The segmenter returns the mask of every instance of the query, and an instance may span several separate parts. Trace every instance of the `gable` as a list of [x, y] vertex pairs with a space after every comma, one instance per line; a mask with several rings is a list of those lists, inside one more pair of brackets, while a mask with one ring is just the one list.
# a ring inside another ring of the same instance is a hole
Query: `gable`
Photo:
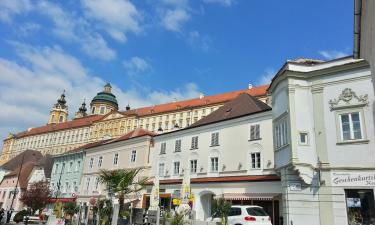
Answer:
[[122, 118], [125, 116], [123, 114], [117, 111], [114, 111], [110, 113], [105, 116], [102, 120], [103, 121], [115, 119]]

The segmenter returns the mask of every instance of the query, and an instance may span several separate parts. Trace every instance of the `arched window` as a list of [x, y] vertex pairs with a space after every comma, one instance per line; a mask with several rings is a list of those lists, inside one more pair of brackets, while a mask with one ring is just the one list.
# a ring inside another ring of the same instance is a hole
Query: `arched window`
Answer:
[[92, 108], [92, 114], [95, 114], [96, 107], [94, 105]]
[[105, 114], [105, 106], [101, 106], [100, 109], [100, 114]]
[[60, 115], [59, 120], [60, 123], [64, 121], [64, 116]]

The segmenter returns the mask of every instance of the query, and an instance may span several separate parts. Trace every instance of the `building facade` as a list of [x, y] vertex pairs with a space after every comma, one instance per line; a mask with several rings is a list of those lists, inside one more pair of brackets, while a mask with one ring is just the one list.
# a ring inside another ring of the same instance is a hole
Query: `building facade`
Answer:
[[[27, 149], [31, 149], [39, 151], [45, 154], [61, 154], [83, 145], [104, 139], [117, 138], [137, 128], [140, 128], [155, 132], [165, 132], [185, 127], [193, 123], [206, 116], [241, 93], [248, 93], [263, 101], [267, 101], [267, 85], [256, 87], [252, 87], [248, 89], [210, 96], [201, 96], [197, 98], [183, 101], [179, 101], [147, 107], [132, 109], [128, 106], [123, 110], [118, 111], [119, 107], [115, 96], [112, 92], [111, 84], [107, 84], [102, 92], [99, 92], [92, 100], [90, 104], [90, 111], [88, 114], [85, 101], [77, 112], [75, 117], [72, 121], [67, 121], [68, 111], [67, 102], [64, 94], [59, 98], [57, 102], [52, 108], [49, 120], [47, 125], [39, 127], [31, 128], [23, 132], [9, 135], [4, 141], [3, 150], [0, 157], [0, 163], [2, 164]], [[62, 118], [60, 122], [60, 114], [64, 114]]]
[[[182, 178], [188, 173], [191, 182], [192, 204], [197, 220], [204, 220], [211, 216], [211, 209], [212, 199], [216, 197], [223, 197], [235, 204], [257, 204], [262, 206], [267, 210], [275, 224], [279, 224], [279, 204], [281, 187], [279, 179], [273, 171], [274, 166], [273, 145], [272, 136], [268, 134], [272, 133], [272, 115], [270, 107], [256, 99], [246, 94], [242, 94], [206, 117], [187, 128], [162, 134], [155, 137], [155, 146], [152, 152], [153, 156], [152, 175], [158, 177], [160, 185], [161, 206], [166, 209], [173, 207], [173, 198], [180, 198]], [[148, 194], [144, 196], [144, 207], [148, 208], [151, 185], [148, 189]]]
[[269, 91], [272, 97], [272, 105], [275, 160], [275, 168], [281, 176], [283, 197], [282, 206], [284, 221], [286, 225], [299, 224], [313, 225], [320, 224], [374, 224], [375, 218], [374, 196], [375, 184], [375, 169], [374, 164], [375, 150], [375, 143], [373, 109], [374, 93], [371, 81], [371, 71], [368, 63], [364, 60], [348, 57], [326, 62], [304, 59], [289, 61], [284, 65], [273, 79]]

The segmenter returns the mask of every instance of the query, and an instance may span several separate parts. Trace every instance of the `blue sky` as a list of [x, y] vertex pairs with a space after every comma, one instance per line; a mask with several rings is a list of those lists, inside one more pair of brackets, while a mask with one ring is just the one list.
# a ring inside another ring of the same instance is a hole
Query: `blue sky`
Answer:
[[286, 60], [301, 57], [327, 59], [350, 55], [352, 51], [353, 21], [353, 0], [310, 1], [298, 0], [278, 0], [262, 1], [240, 0], [167, 0], [159, 1], [149, 0], [139, 1], [117, 0], [85, 0], [57, 1], [1, 0], [0, 5], [0, 104], [3, 110], [0, 114], [0, 137], [4, 137], [10, 131], [16, 132], [32, 126], [38, 126], [46, 123], [50, 107], [63, 89], [67, 90], [67, 97], [72, 117], [84, 98], [90, 100], [106, 81], [112, 83], [122, 109], [128, 103], [135, 107], [181, 99], [196, 97], [201, 93], [207, 95], [246, 88], [249, 82], [255, 85], [267, 82]]

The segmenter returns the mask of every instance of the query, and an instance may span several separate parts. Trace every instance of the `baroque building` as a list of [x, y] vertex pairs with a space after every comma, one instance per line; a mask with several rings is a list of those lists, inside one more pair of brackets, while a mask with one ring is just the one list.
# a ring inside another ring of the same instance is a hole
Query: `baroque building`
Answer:
[[46, 125], [28, 129], [22, 132], [10, 134], [3, 142], [3, 149], [0, 158], [0, 164], [2, 164], [25, 150], [30, 149], [39, 151], [43, 154], [50, 154], [54, 155], [63, 153], [79, 147], [83, 145], [105, 139], [117, 138], [137, 128], [141, 128], [150, 131], [161, 133], [170, 131], [186, 127], [211, 113], [227, 102], [235, 98], [242, 93], [247, 93], [266, 103], [267, 101], [267, 91], [268, 85], [264, 85], [256, 87], [250, 85], [248, 89], [230, 92], [209, 96], [202, 95], [197, 98], [132, 109], [127, 105], [124, 110], [120, 110], [116, 97], [112, 92], [112, 86], [108, 83], [104, 86], [104, 90], [99, 93], [91, 100], [89, 114], [85, 101], [76, 113], [73, 120], [68, 120], [68, 100], [65, 99], [65, 93], [62, 94], [50, 111], [50, 116]]

